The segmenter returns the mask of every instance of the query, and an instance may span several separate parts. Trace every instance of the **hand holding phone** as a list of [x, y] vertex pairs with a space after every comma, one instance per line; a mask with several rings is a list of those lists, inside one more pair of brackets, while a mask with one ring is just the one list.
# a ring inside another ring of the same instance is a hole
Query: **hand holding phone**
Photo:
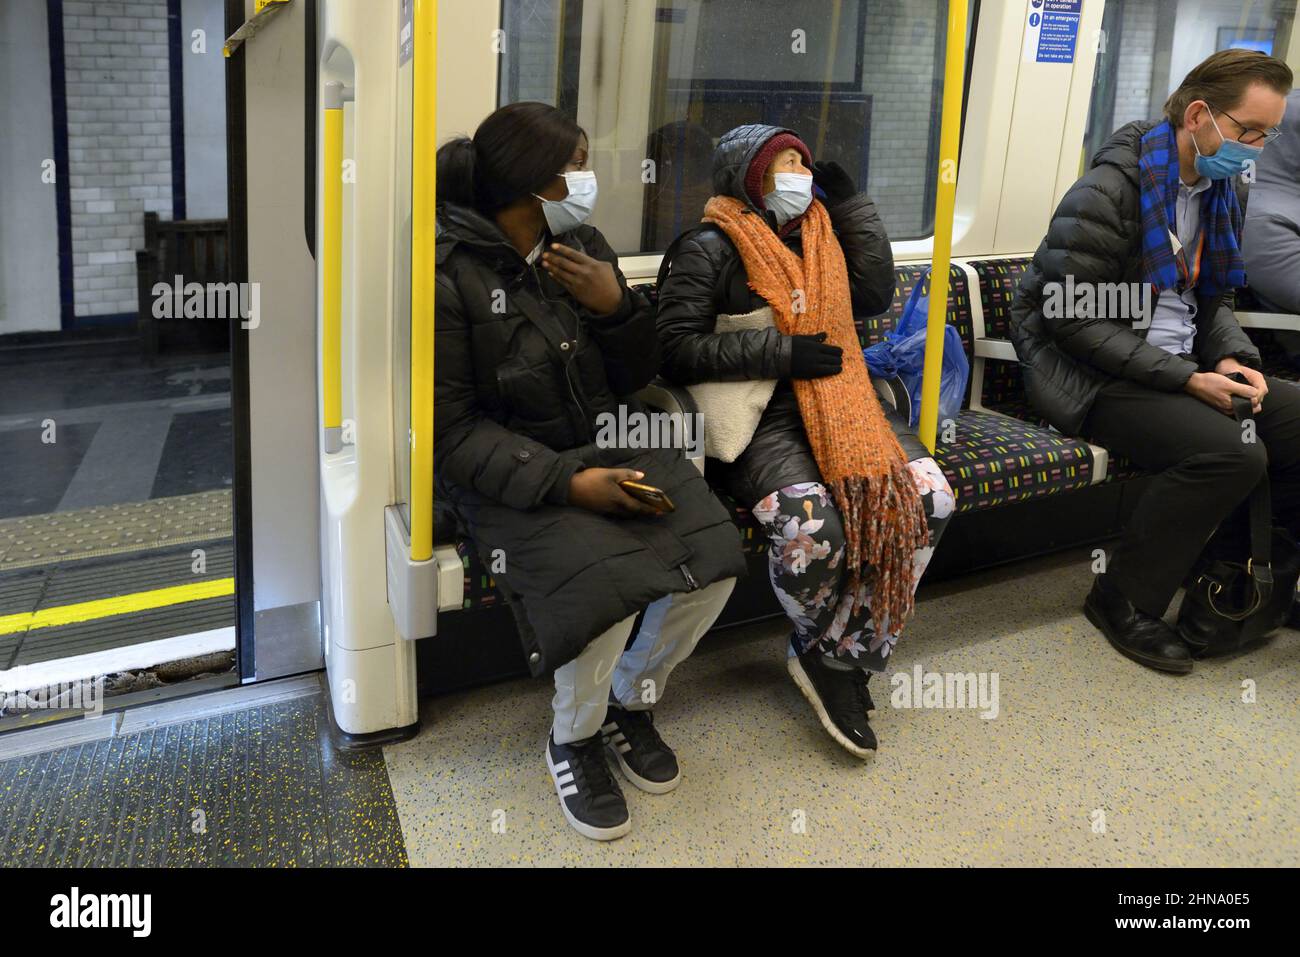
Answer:
[[633, 495], [621, 485], [626, 481], [636, 486], [645, 473], [630, 469], [588, 468], [574, 474], [569, 485], [569, 503], [602, 514], [632, 516], [636, 515], [655, 516], [662, 514], [665, 510], [654, 506]]

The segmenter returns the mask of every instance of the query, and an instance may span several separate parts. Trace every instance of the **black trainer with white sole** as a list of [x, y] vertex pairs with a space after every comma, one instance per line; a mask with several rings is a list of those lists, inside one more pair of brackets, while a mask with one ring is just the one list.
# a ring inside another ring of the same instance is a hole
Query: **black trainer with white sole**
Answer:
[[675, 754], [662, 739], [654, 726], [651, 710], [631, 711], [611, 702], [601, 731], [607, 746], [614, 755], [624, 776], [639, 789], [650, 793], [661, 794], [671, 791], [680, 783], [681, 773]]
[[787, 668], [796, 684], [809, 702], [823, 727], [836, 742], [858, 758], [869, 758], [877, 749], [877, 739], [868, 722], [869, 698], [865, 676], [861, 669], [837, 669], [826, 665], [821, 651], [815, 650], [787, 659]]
[[631, 827], [630, 814], [624, 797], [608, 766], [602, 734], [596, 734], [586, 739], [565, 744], [556, 744], [552, 735], [548, 735], [546, 759], [566, 819], [583, 836], [596, 840], [612, 840], [627, 834]]

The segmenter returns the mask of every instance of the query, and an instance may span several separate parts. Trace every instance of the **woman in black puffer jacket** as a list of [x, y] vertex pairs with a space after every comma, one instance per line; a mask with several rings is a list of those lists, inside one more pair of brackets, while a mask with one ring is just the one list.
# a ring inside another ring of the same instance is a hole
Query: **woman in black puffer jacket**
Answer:
[[[774, 327], [716, 333], [717, 316], [750, 313], [768, 304], [747, 285], [745, 264], [725, 231], [707, 222], [680, 238], [658, 292], [658, 325], [663, 354], [663, 375], [679, 384], [768, 379], [780, 380], [747, 447], [732, 464], [708, 459], [708, 475], [751, 509], [772, 540], [769, 569], [774, 590], [794, 625], [788, 669], [832, 738], [856, 756], [867, 757], [877, 744], [866, 718], [872, 705], [866, 685], [871, 671], [882, 671], [898, 634], [876, 635], [870, 623], [869, 596], [847, 594], [841, 511], [829, 496], [811, 449], [791, 380], [839, 374], [842, 352], [812, 336], [785, 336]], [[789, 130], [757, 124], [730, 130], [715, 148], [713, 193], [736, 198], [760, 215], [794, 253], [802, 255], [800, 221], [812, 203], [814, 181], [822, 195], [845, 260], [854, 314], [875, 315], [890, 307], [894, 283], [891, 246], [874, 204], [836, 163], [814, 163], [807, 147]], [[955, 503], [942, 472], [900, 414], [885, 410], [924, 501], [931, 545], [916, 552], [912, 576], [918, 582]]]
[[[607, 745], [632, 784], [654, 793], [667, 792], [681, 780], [676, 758], [654, 729], [650, 713], [672, 668], [683, 660], [720, 613], [744, 564], [735, 525], [681, 450], [630, 448], [627, 442], [598, 441], [606, 417], [627, 422], [646, 412], [633, 395], [658, 372], [654, 312], [643, 296], [627, 287], [613, 252], [597, 230], [583, 223], [595, 202], [595, 174], [586, 170], [587, 138], [563, 113], [542, 103], [520, 103], [501, 108], [483, 122], [472, 139], [456, 139], [439, 149], [437, 172], [435, 454], [440, 494], [480, 552], [514, 605], [532, 672], [554, 672], [556, 692], [547, 759], [565, 816], [580, 833], [601, 840], [622, 836], [631, 826], [626, 803], [605, 762]], [[676, 509], [663, 513], [631, 497], [618, 483], [642, 480], [665, 491]], [[628, 645], [638, 614], [642, 627]]]

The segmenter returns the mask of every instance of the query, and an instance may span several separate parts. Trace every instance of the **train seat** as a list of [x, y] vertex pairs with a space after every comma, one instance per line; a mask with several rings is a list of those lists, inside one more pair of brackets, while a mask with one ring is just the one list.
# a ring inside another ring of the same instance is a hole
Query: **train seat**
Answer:
[[[973, 264], [955, 263], [951, 266], [947, 319], [956, 328], [973, 370], [963, 408], [945, 442], [945, 430], [941, 427], [935, 457], [953, 489], [959, 514], [1086, 487], [1095, 481], [1096, 449], [1085, 442], [1058, 434], [1040, 422], [971, 400], [978, 378], [974, 373], [981, 358], [974, 345], [981, 338], [977, 312], [972, 302], [972, 283], [978, 283], [979, 303], [983, 307], [987, 286]], [[866, 345], [884, 335], [901, 316], [902, 310], [917, 282], [929, 283], [928, 265], [906, 264], [896, 267], [896, 295], [890, 313], [864, 322], [860, 335]], [[982, 262], [985, 273], [1013, 292], [1023, 267], [1014, 260]], [[1007, 394], [1013, 400], [1024, 393], [1018, 389]]]

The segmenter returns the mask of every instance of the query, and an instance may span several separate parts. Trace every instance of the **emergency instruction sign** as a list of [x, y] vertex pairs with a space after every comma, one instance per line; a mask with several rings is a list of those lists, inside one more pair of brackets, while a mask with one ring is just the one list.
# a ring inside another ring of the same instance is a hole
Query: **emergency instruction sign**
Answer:
[[1024, 59], [1029, 62], [1052, 63], [1073, 63], [1081, 19], [1082, 0], [1028, 0], [1028, 18], [1025, 37]]

